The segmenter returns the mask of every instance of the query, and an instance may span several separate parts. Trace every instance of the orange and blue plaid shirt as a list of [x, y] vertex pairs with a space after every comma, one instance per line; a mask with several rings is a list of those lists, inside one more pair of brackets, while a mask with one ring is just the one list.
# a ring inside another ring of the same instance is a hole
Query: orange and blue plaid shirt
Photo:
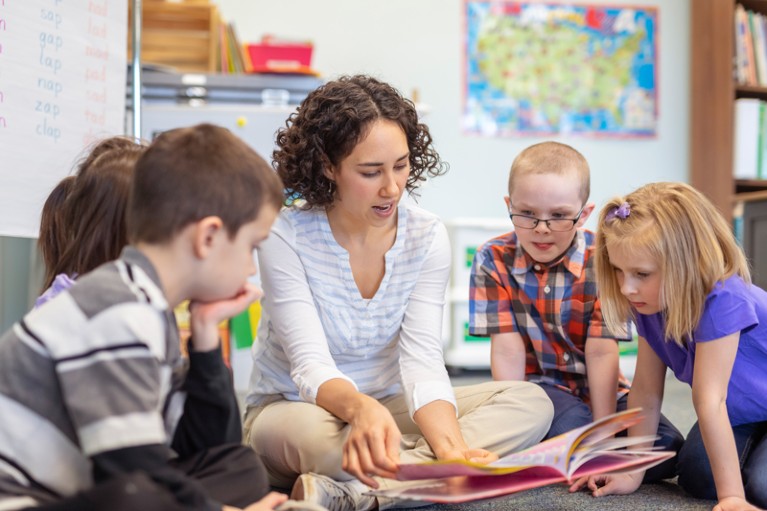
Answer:
[[[515, 332], [521, 335], [526, 347], [526, 377], [528, 381], [551, 384], [568, 391], [585, 400], [589, 398], [584, 349], [587, 338], [631, 339], [629, 322], [624, 332], [610, 332], [603, 320], [596, 287], [594, 264], [594, 232], [579, 228], [570, 249], [558, 260], [548, 264], [539, 263], [531, 259], [518, 242], [514, 231], [488, 241], [475, 253], [470, 282], [470, 334], [478, 336]], [[629, 387], [629, 381], [621, 374], [616, 388], [618, 397], [626, 393]]]

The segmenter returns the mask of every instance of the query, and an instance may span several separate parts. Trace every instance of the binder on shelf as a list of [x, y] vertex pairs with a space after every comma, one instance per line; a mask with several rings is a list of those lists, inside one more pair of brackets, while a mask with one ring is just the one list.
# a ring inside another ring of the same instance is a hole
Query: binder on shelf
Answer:
[[760, 129], [760, 113], [762, 103], [759, 99], [745, 98], [735, 100], [734, 128], [733, 139], [733, 176], [738, 179], [757, 179], [759, 174], [759, 148], [761, 144]]

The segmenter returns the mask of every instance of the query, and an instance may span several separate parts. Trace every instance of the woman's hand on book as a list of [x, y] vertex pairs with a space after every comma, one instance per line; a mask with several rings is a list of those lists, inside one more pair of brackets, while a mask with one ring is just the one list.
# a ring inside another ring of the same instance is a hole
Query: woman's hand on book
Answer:
[[597, 497], [614, 494], [628, 494], [633, 492], [638, 489], [642, 481], [644, 475], [644, 471], [626, 474], [609, 474], [587, 477], [583, 477], [575, 481], [569, 488], [570, 492], [574, 492], [586, 487], [591, 491], [593, 496]]
[[401, 434], [390, 412], [376, 400], [363, 395], [362, 406], [358, 407], [349, 419], [351, 430], [344, 446], [342, 468], [370, 487], [377, 488], [378, 484], [373, 477], [395, 478], [399, 456]]
[[468, 460], [472, 462], [482, 464], [486, 464], [490, 463], [499, 459], [498, 455], [484, 449], [469, 449], [465, 454]]

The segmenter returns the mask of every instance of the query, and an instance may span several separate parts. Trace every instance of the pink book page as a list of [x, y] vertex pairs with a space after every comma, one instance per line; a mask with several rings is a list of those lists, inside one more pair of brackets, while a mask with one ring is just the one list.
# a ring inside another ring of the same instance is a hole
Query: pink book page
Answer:
[[[369, 494], [393, 498], [428, 501], [438, 503], [458, 503], [500, 496], [561, 482], [568, 480], [556, 470], [550, 467], [529, 467], [510, 474], [496, 475], [457, 476], [436, 480], [423, 481], [423, 485], [407, 484], [401, 487], [369, 492]], [[575, 471], [572, 479], [597, 474], [627, 472], [647, 469], [673, 456], [674, 452], [656, 452], [648, 451], [637, 453], [607, 453], [589, 461]]]
[[[569, 466], [575, 452], [581, 450], [586, 451], [597, 448], [595, 444], [601, 440], [612, 437], [618, 432], [641, 421], [641, 412], [638, 408], [611, 415], [591, 424], [573, 430], [535, 445], [527, 449], [507, 455], [492, 463], [484, 465], [474, 463], [464, 460], [436, 461], [416, 464], [401, 464], [397, 473], [397, 479], [404, 481], [408, 480], [427, 479], [457, 476], [474, 476], [510, 474], [532, 467], [547, 467], [564, 477], [568, 476], [576, 467]], [[579, 453], [579, 458], [584, 453]]]
[[492, 475], [497, 476], [521, 471], [535, 466], [548, 467], [555, 473], [565, 475], [566, 456], [568, 449], [568, 443], [565, 435], [561, 435], [522, 451], [508, 455], [492, 463], [484, 465], [462, 460], [447, 461], [443, 462], [439, 461], [415, 464], [401, 464], [396, 476], [400, 480], [428, 479], [455, 476], [483, 476]]

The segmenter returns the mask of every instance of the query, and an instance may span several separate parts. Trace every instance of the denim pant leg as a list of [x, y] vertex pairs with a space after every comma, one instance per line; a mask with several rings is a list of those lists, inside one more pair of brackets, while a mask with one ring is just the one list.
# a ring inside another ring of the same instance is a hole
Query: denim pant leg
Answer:
[[767, 422], [756, 423], [756, 427], [752, 437], [751, 450], [742, 466], [742, 474], [744, 485], [745, 494], [748, 501], [758, 507], [763, 509], [767, 509]]
[[[749, 489], [745, 497], [750, 500], [762, 498], [761, 502], [753, 501], [756, 506], [765, 507], [765, 470], [767, 470], [767, 447], [764, 440], [765, 427], [767, 423], [752, 423], [735, 426], [732, 429], [740, 462], [743, 477], [750, 477], [746, 485]], [[711, 467], [697, 421], [690, 431], [684, 445], [679, 453], [679, 475], [678, 484], [691, 495], [698, 498], [713, 499], [717, 498]]]
[[548, 439], [559, 435], [581, 426], [589, 424], [593, 420], [590, 407], [579, 398], [565, 391], [554, 386], [542, 383], [537, 383], [546, 393], [549, 398], [552, 402], [554, 407], [554, 416], [549, 431], [544, 439]]
[[[684, 435], [661, 413], [657, 430], [657, 437], [654, 446], [657, 450], [671, 451], [678, 453], [685, 441]], [[677, 475], [677, 471], [678, 455], [646, 470], [643, 480], [644, 483], [650, 483], [672, 478]], [[627, 409], [627, 403], [628, 395], [624, 395], [618, 400], [616, 410], [623, 411]], [[616, 436], [625, 436], [628, 432], [624, 430]]]

